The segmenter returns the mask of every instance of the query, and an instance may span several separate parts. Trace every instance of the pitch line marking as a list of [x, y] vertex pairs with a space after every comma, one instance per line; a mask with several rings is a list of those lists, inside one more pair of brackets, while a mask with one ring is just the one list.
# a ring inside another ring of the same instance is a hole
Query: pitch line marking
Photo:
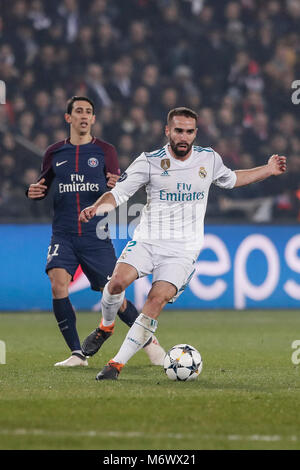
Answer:
[[[57, 430], [53, 431], [40, 429], [28, 429], [20, 428], [12, 430], [5, 429], [0, 430], [0, 435], [25, 436], [47, 436], [49, 437], [54, 436], [85, 437], [105, 437], [126, 438], [130, 439], [134, 437], [139, 438], [152, 438], [154, 437], [159, 438], [182, 439], [194, 439], [196, 434], [167, 433], [163, 434], [164, 433], [155, 434], [155, 436], [149, 436], [149, 434], [141, 432], [130, 432], [108, 431], [104, 432], [92, 430], [90, 431], [61, 431]], [[298, 435], [283, 436], [279, 435], [262, 435], [258, 434], [248, 435], [220, 435], [200, 434], [197, 438], [206, 440], [219, 439], [234, 441], [258, 441], [271, 442], [286, 441], [297, 442], [300, 440]]]

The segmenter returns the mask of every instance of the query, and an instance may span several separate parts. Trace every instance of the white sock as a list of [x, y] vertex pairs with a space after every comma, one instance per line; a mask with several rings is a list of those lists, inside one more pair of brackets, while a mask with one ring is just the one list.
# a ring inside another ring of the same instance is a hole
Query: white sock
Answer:
[[117, 313], [122, 304], [124, 300], [125, 294], [125, 290], [119, 294], [110, 294], [107, 287], [107, 283], [104, 288], [101, 302], [102, 312], [102, 322], [103, 326], [109, 326], [114, 323]]
[[158, 322], [154, 319], [141, 313], [136, 319], [134, 323], [131, 327], [127, 334], [125, 339], [118, 353], [113, 359], [114, 361], [119, 363], [124, 364], [137, 352], [139, 351], [154, 333], [156, 331]]

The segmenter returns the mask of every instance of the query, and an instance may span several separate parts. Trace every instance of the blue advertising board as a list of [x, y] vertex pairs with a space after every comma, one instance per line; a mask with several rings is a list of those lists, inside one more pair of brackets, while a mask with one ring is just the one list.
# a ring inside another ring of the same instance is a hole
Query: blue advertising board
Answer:
[[[288, 308], [298, 308], [300, 300], [300, 234], [298, 226], [226, 225], [206, 225], [205, 242], [196, 264], [196, 271], [188, 287], [175, 303], [166, 307], [170, 309], [205, 309]], [[0, 225], [0, 254], [2, 263], [0, 289], [0, 310], [7, 311], [51, 310], [52, 306], [50, 283], [44, 269], [51, 232], [51, 225]], [[91, 291], [88, 281], [79, 269], [74, 280], [70, 287], [70, 297], [75, 309], [98, 310], [101, 294]], [[137, 281], [127, 289], [127, 297], [141, 309], [151, 285], [151, 278], [147, 277]], [[129, 239], [113, 240], [117, 255], [120, 254]]]

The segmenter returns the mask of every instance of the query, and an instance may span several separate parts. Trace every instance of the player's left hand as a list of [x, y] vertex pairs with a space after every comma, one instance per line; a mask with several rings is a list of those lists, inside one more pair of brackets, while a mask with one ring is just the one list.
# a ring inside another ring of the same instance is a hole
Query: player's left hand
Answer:
[[120, 177], [120, 175], [116, 175], [109, 172], [108, 171], [106, 175], [107, 181], [107, 185], [109, 188], [113, 188]]
[[276, 154], [270, 157], [268, 161], [268, 166], [271, 168], [272, 174], [276, 176], [281, 174], [285, 172], [287, 168], [286, 163], [286, 157], [284, 156], [280, 156]]

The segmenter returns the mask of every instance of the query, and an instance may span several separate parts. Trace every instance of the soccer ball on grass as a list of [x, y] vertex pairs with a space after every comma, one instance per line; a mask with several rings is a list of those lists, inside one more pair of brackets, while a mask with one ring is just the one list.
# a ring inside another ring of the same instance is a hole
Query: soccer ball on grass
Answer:
[[172, 347], [166, 354], [163, 365], [166, 374], [170, 380], [176, 381], [186, 381], [195, 380], [200, 374], [202, 370], [203, 365], [201, 356], [199, 352], [192, 346], [187, 344], [179, 344]]

